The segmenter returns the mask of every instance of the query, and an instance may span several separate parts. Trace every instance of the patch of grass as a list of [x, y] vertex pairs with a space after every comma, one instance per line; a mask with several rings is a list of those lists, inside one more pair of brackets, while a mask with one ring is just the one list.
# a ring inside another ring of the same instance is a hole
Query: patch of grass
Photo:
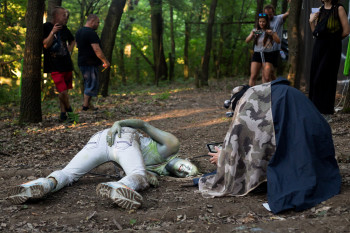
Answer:
[[165, 91], [165, 92], [157, 94], [153, 96], [152, 97], [153, 100], [165, 100], [169, 99], [170, 95], [171, 94], [167, 91]]

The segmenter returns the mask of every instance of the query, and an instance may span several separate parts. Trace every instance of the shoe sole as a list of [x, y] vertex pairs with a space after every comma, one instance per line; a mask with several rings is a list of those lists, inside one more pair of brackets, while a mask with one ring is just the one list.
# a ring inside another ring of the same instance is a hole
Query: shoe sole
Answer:
[[31, 194], [30, 196], [25, 192], [27, 192], [26, 189], [28, 188], [21, 186], [17, 186], [10, 189], [9, 194], [8, 200], [13, 204], [21, 204], [25, 202], [29, 199], [38, 199], [43, 197], [45, 193], [44, 190], [43, 186], [39, 185], [34, 185], [29, 187], [30, 193]]
[[[97, 193], [97, 195], [103, 198], [108, 198], [110, 199], [116, 204], [120, 207], [126, 209], [138, 209], [141, 205], [142, 200], [142, 196], [137, 193], [134, 191], [127, 188], [120, 187], [116, 189], [106, 184], [102, 184], [104, 183], [98, 185], [96, 189]], [[117, 197], [113, 198], [111, 195], [113, 188], [116, 192]]]

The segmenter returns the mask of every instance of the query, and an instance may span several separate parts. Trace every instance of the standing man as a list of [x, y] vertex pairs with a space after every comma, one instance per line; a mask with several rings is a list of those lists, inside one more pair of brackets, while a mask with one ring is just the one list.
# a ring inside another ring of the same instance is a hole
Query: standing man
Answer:
[[99, 84], [98, 79], [98, 66], [103, 64], [104, 69], [108, 68], [110, 65], [109, 61], [106, 58], [101, 48], [100, 41], [99, 37], [95, 31], [99, 26], [99, 20], [98, 16], [94, 14], [90, 14], [84, 27], [79, 29], [76, 34], [76, 38], [78, 50], [78, 65], [82, 73], [84, 80], [84, 97], [82, 109], [83, 111], [87, 111], [88, 109], [97, 110], [97, 108], [94, 108], [91, 103], [91, 97], [97, 96]]
[[53, 18], [52, 22], [47, 22], [43, 25], [44, 35], [43, 45], [44, 49], [44, 73], [50, 73], [59, 94], [60, 107], [61, 111], [59, 121], [62, 122], [66, 121], [68, 117], [73, 113], [69, 100], [68, 89], [72, 89], [72, 76], [73, 66], [70, 54], [72, 53], [75, 43], [74, 37], [66, 25], [69, 17], [69, 12], [65, 8], [59, 7], [55, 7], [52, 13]]
[[[283, 26], [284, 21], [289, 15], [289, 10], [283, 14], [277, 15], [275, 15], [275, 9], [273, 5], [266, 5], [264, 8], [264, 13], [268, 15], [270, 22], [270, 27], [272, 31], [276, 32], [278, 36], [281, 40], [282, 42]], [[276, 69], [278, 65], [278, 59], [280, 55], [281, 45], [283, 43], [273, 43], [273, 52], [272, 50], [273, 56], [273, 66], [270, 72], [270, 75], [269, 80], [271, 81], [276, 79], [274, 69]], [[291, 0], [287, 0], [289, 5]]]

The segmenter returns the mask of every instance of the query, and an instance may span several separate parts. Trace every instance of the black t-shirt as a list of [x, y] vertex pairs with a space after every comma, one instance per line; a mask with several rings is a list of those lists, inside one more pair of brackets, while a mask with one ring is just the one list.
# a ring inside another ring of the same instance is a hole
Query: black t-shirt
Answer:
[[100, 40], [96, 32], [91, 28], [87, 27], [83, 27], [78, 30], [76, 34], [76, 39], [78, 50], [78, 65], [81, 66], [98, 66], [102, 64], [102, 62], [96, 55], [91, 45], [92, 44], [99, 44], [101, 48], [101, 45]]
[[[68, 50], [67, 43], [69, 44], [74, 41], [74, 37], [70, 31], [67, 26], [63, 26], [61, 30], [57, 32], [54, 36], [54, 40], [50, 48], [47, 49], [43, 48], [44, 56], [44, 73], [59, 72], [67, 72], [73, 70], [73, 65], [71, 59], [70, 54]], [[44, 39], [48, 37], [54, 26], [52, 23], [48, 22], [43, 25], [44, 29]]]

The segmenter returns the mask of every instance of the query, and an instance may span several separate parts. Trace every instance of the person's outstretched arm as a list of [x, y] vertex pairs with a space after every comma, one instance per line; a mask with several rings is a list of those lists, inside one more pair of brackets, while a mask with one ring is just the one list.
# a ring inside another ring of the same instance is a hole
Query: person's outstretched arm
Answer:
[[107, 142], [109, 146], [113, 145], [116, 134], [118, 134], [118, 137], [121, 137], [121, 127], [128, 127], [141, 130], [148, 134], [152, 139], [158, 143], [158, 153], [165, 158], [178, 152], [180, 144], [178, 139], [172, 134], [159, 129], [153, 126], [148, 123], [138, 119], [128, 119], [126, 120], [116, 121], [113, 125], [109, 130], [107, 134]]

